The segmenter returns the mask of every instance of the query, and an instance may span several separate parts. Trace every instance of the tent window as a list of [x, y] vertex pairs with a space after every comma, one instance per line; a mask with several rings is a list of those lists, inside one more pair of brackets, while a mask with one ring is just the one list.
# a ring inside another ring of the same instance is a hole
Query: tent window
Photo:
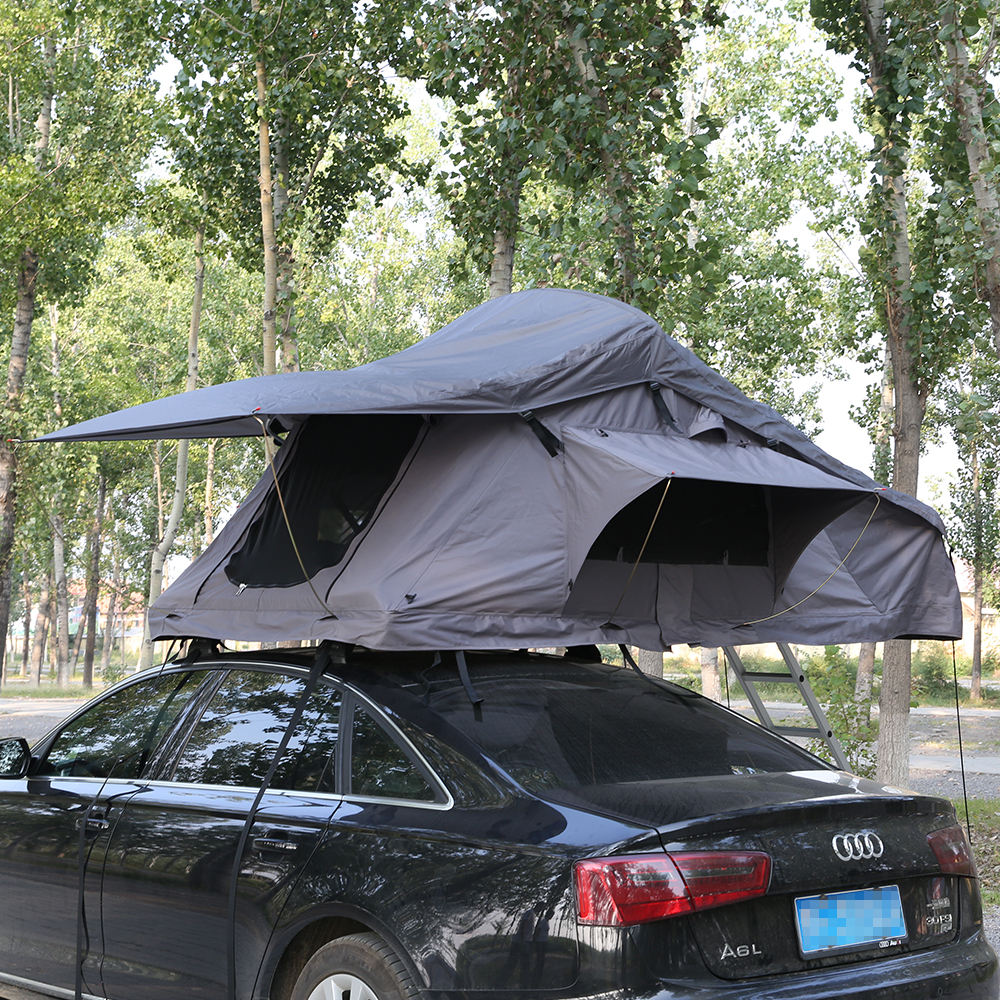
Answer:
[[[419, 416], [335, 415], [309, 418], [298, 434], [285, 445], [295, 450], [283, 464], [279, 479], [290, 523], [301, 556], [310, 577], [323, 569], [337, 565], [344, 557], [354, 538], [368, 525], [414, 443], [422, 421]], [[250, 528], [244, 545], [233, 554], [226, 567], [226, 575], [234, 584], [258, 588], [294, 586], [303, 582], [302, 570], [294, 551], [276, 493], [272, 488]]]
[[[716, 564], [768, 566], [771, 546], [770, 520], [765, 486], [686, 479], [675, 479], [672, 484], [643, 557], [643, 562], [670, 564]], [[623, 508], [606, 526], [589, 551], [587, 559], [632, 562], [636, 560], [663, 493], [662, 481]]]

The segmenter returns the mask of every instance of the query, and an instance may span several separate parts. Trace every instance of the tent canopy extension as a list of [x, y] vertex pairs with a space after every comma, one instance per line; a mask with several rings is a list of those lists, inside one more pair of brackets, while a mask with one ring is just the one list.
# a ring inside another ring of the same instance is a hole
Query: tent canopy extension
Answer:
[[488, 302], [405, 351], [350, 371], [290, 373], [245, 380], [169, 397], [75, 425], [41, 440], [111, 440], [288, 433], [274, 463], [209, 548], [165, 591], [150, 611], [151, 635], [263, 640], [329, 638], [379, 648], [479, 648], [624, 642], [655, 649], [679, 642], [725, 645], [777, 640], [816, 644], [916, 636], [959, 637], [962, 607], [936, 512], [838, 462], [767, 406], [751, 401], [638, 310], [609, 298], [566, 290], [535, 289]]

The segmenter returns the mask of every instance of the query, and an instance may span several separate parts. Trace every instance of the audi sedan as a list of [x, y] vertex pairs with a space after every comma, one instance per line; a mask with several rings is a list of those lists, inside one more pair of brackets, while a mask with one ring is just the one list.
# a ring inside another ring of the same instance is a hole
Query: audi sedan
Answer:
[[393, 654], [327, 646], [246, 656], [202, 649], [106, 691], [29, 750], [23, 740], [0, 741], [0, 981], [44, 996], [150, 1000], [520, 1000], [589, 998], [663, 1000], [795, 1000], [957, 997], [998, 998], [997, 958], [984, 940], [977, 879], [969, 846], [949, 802], [889, 789], [833, 769], [794, 745], [681, 688], [595, 661], [592, 647], [563, 658], [526, 653]]

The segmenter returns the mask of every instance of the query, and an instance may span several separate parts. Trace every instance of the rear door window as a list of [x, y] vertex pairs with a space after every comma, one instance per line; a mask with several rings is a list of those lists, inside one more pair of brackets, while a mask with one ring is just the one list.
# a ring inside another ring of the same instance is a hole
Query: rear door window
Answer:
[[[179, 757], [172, 777], [175, 782], [258, 788], [266, 774], [306, 687], [304, 678], [252, 670], [233, 670], [228, 674], [195, 725]], [[309, 698], [301, 718], [284, 751], [270, 787], [279, 790], [332, 793], [336, 791], [336, 758], [339, 732], [341, 695], [338, 689], [322, 681]]]

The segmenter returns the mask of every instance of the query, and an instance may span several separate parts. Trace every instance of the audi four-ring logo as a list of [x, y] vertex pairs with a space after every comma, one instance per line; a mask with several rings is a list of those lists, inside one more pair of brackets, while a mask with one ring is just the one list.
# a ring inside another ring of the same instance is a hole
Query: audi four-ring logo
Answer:
[[877, 834], [868, 832], [848, 833], [835, 835], [832, 840], [833, 851], [838, 858], [845, 862], [853, 860], [874, 859], [880, 858], [884, 852], [884, 845], [881, 839]]

